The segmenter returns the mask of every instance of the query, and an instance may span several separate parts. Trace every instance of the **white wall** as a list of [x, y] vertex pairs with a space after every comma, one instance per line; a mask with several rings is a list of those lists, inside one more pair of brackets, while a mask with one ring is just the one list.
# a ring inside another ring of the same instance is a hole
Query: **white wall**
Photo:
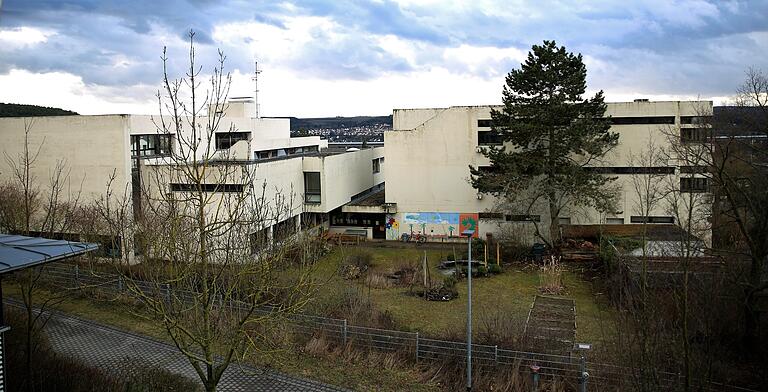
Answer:
[[374, 176], [372, 169], [372, 160], [380, 158], [384, 155], [384, 148], [372, 148], [332, 155], [323, 155], [311, 157], [303, 157], [303, 171], [321, 171], [321, 204], [306, 204], [307, 211], [327, 213], [349, 202], [352, 196], [362, 192], [380, 183], [375, 181], [382, 179], [381, 174]]
[[24, 149], [24, 128], [25, 122], [32, 125], [29, 135], [29, 145], [33, 155], [39, 149], [39, 153], [31, 174], [41, 188], [47, 188], [52, 174], [59, 160], [70, 170], [69, 179], [65, 185], [65, 191], [73, 197], [82, 190], [81, 202], [87, 203], [105, 194], [110, 175], [115, 174], [114, 186], [117, 192], [130, 191], [131, 171], [131, 163], [129, 158], [128, 117], [124, 115], [106, 115], [102, 116], [61, 116], [22, 118], [0, 118], [0, 153], [3, 157], [0, 161], [0, 181], [8, 181], [13, 176], [5, 155], [15, 160]]

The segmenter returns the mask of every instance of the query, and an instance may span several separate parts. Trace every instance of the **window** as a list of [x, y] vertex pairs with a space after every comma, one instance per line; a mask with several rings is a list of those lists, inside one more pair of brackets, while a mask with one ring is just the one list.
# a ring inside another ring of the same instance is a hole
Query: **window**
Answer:
[[484, 212], [480, 212], [478, 215], [479, 219], [486, 220], [502, 220], [504, 219], [504, 215], [502, 213]]
[[171, 154], [172, 134], [144, 134], [142, 135], [131, 135], [131, 154], [133, 158], [140, 157], [150, 157], [167, 156]]
[[215, 136], [216, 150], [222, 150], [229, 149], [233, 145], [239, 141], [248, 140], [251, 132], [227, 132], [225, 133], [216, 133]]
[[586, 170], [592, 172], [603, 174], [672, 174], [676, 173], [674, 167], [587, 167]]
[[608, 224], [624, 224], [624, 218], [620, 217], [608, 217], [605, 219], [605, 223]]
[[381, 163], [383, 160], [382, 158], [372, 159], [372, 172], [375, 174], [380, 172], [381, 170]]
[[478, 145], [501, 145], [502, 143], [501, 135], [495, 132], [491, 131], [478, 131]]
[[478, 119], [477, 122], [477, 126], [480, 128], [490, 128], [492, 125], [492, 120], [488, 119]]
[[611, 117], [611, 125], [648, 125], [671, 124], [675, 123], [675, 116], [649, 116], [647, 117]]
[[674, 217], [668, 216], [631, 216], [630, 221], [632, 223], [646, 223], [667, 224], [674, 224]]
[[707, 171], [707, 167], [705, 166], [680, 166], [680, 173], [689, 174], [695, 174], [706, 173]]
[[305, 203], [317, 204], [321, 203], [321, 191], [320, 176], [320, 172], [304, 172]]
[[[244, 184], [199, 184], [199, 189], [204, 192], [213, 192], [236, 193], [242, 193], [244, 190]], [[198, 190], [198, 184], [170, 183], [171, 191], [178, 192], [193, 192]]]
[[680, 138], [681, 142], [706, 142], [710, 138], [711, 134], [710, 129], [706, 128], [680, 128]]
[[709, 191], [709, 178], [691, 177], [684, 177], [680, 179], [680, 192], [689, 193], [701, 193]]
[[704, 124], [711, 120], [711, 116], [681, 116], [680, 119], [680, 123], [683, 124]]
[[540, 215], [506, 215], [506, 221], [515, 222], [540, 222]]

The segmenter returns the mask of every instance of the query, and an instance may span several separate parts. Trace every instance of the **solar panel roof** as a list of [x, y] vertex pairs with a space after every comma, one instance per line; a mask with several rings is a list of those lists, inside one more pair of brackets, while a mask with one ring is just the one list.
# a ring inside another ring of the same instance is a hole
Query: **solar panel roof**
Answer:
[[48, 239], [44, 238], [15, 235], [0, 234], [0, 274], [4, 274], [54, 261], [63, 259], [83, 254], [98, 249], [98, 244]]

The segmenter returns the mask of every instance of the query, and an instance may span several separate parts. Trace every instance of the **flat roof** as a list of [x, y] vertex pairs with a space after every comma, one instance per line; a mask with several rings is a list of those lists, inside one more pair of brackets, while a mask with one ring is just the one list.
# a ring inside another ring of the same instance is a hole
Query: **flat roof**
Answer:
[[79, 255], [98, 249], [98, 244], [49, 239], [38, 237], [32, 237], [17, 235], [0, 234], [0, 274], [4, 274]]

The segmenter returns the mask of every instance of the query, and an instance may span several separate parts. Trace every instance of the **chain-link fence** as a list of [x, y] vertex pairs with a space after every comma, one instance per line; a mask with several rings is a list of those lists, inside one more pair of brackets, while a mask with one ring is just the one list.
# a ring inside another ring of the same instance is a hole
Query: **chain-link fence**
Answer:
[[[620, 389], [624, 386], [631, 386], [634, 373], [631, 368], [587, 361], [582, 352], [573, 352], [569, 355], [558, 355], [536, 352], [514, 350], [493, 345], [472, 344], [473, 365], [501, 366], [511, 371], [516, 371], [534, 379], [565, 379], [578, 386], [581, 391], [591, 390]], [[412, 332], [382, 329], [351, 325], [345, 320], [306, 314], [288, 314], [286, 319], [296, 329], [310, 334], [321, 333], [327, 338], [334, 340], [341, 344], [379, 351], [404, 353], [417, 362], [426, 361], [461, 361], [468, 355], [466, 342], [434, 339]], [[63, 287], [87, 287], [113, 294], [130, 294], [125, 282], [119, 274], [101, 273], [95, 274], [82, 270], [76, 264], [52, 263], [45, 267], [44, 277], [53, 283]], [[132, 280], [131, 285], [146, 292], [180, 300], [193, 300], [195, 293], [175, 290], [168, 286], [144, 281]], [[682, 384], [682, 376], [674, 373], [659, 373], [671, 390]], [[750, 391], [743, 388], [710, 382], [708, 390]], [[238, 301], [219, 304], [234, 311], [244, 311], [248, 309], [247, 304]], [[265, 308], [258, 311], [266, 313], [272, 310]]]

